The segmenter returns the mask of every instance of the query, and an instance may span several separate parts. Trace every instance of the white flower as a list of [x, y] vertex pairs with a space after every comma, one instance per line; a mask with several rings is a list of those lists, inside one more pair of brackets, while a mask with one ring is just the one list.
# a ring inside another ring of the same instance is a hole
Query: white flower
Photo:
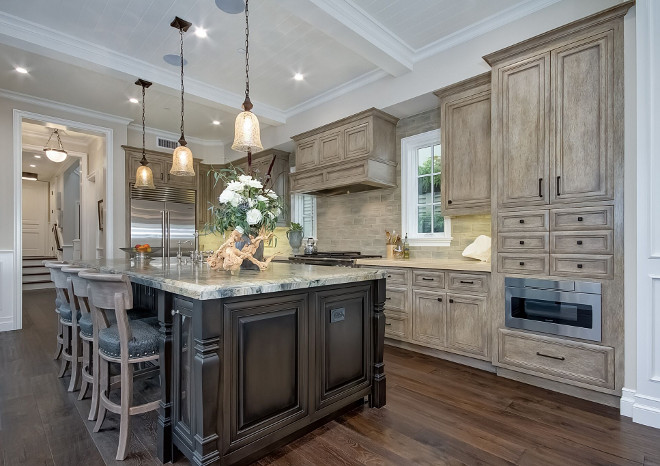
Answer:
[[221, 193], [221, 194], [218, 199], [221, 204], [225, 204], [233, 200], [236, 195], [236, 193], [228, 188]]
[[256, 204], [258, 202], [253, 199], [249, 198], [248, 200], [248, 204], [250, 208], [254, 207]]
[[257, 195], [257, 201], [264, 202], [268, 201], [268, 198], [262, 195]]
[[249, 184], [249, 183], [252, 179], [252, 177], [248, 175], [239, 175], [238, 178], [239, 182], [243, 183], [244, 184]]
[[255, 225], [257, 224], [261, 221], [263, 217], [261, 212], [257, 209], [251, 209], [246, 212], [246, 219], [249, 225]]
[[271, 212], [267, 212], [267, 214], [270, 219], [274, 219], [275, 217], [275, 215]]
[[229, 182], [226, 189], [236, 192], [238, 191], [242, 191], [245, 187], [244, 183], [243, 183], [239, 181], [233, 181]]
[[278, 197], [278, 196], [274, 191], [270, 190], [265, 194], [272, 199], [277, 199]]
[[257, 180], [253, 179], [248, 180], [250, 181], [245, 182], [245, 184], [253, 188], [262, 188], [263, 186], [261, 182]]
[[238, 207], [239, 204], [243, 201], [243, 197], [240, 194], [233, 192], [233, 198], [228, 202], [234, 207]]

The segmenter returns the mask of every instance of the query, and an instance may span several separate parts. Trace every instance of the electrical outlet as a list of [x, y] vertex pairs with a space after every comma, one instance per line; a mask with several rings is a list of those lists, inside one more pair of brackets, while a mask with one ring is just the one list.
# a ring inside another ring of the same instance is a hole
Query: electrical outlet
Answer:
[[338, 309], [333, 309], [331, 310], [331, 314], [330, 323], [333, 323], [343, 321], [345, 318], [345, 309], [343, 308], [336, 308]]

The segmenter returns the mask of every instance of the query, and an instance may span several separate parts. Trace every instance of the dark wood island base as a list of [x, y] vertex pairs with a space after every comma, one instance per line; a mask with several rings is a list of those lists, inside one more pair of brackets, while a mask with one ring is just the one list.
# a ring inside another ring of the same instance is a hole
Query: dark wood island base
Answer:
[[385, 299], [385, 279], [380, 279], [229, 298], [199, 300], [153, 288], [161, 329], [160, 355], [162, 392], [158, 421], [158, 458], [165, 463], [172, 460], [176, 448], [195, 465], [234, 464], [254, 461], [286, 442], [298, 437], [368, 397], [370, 407], [380, 408], [385, 405], [386, 380], [383, 361], [385, 318], [383, 311]]

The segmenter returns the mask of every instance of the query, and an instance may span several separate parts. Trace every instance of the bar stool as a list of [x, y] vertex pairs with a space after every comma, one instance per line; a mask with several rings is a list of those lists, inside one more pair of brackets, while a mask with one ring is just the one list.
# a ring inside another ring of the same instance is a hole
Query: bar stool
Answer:
[[[133, 405], [133, 386], [134, 364], [159, 360], [159, 333], [157, 329], [142, 320], [129, 320], [127, 310], [133, 308], [133, 295], [130, 282], [125, 275], [80, 272], [79, 277], [88, 281], [88, 292], [90, 309], [94, 320], [94, 326], [98, 328], [99, 382], [99, 409], [94, 431], [98, 433], [104, 420], [107, 410], [120, 415], [120, 429], [119, 442], [116, 459], [124, 460], [126, 456], [130, 430], [130, 416], [156, 410], [160, 404], [158, 400], [139, 405]], [[109, 363], [120, 363], [120, 382], [121, 392], [120, 405], [109, 400], [110, 383]], [[109, 325], [109, 320], [105, 314], [106, 310], [114, 311], [117, 323]]]
[[[89, 308], [88, 301], [87, 286], [88, 284], [86, 280], [78, 276], [78, 272], [94, 272], [94, 269], [80, 267], [68, 266], [61, 269], [67, 278], [67, 287], [72, 310], [81, 316], [78, 320], [79, 334], [75, 335], [76, 341], [72, 341], [72, 346], [76, 347], [79, 337], [82, 347], [82, 360], [79, 372], [77, 372], [81, 380], [81, 384], [80, 393], [78, 399], [82, 400], [85, 396], [90, 385], [94, 393], [94, 382], [93, 369], [97, 364], [92, 361], [94, 336], [92, 318]], [[95, 419], [96, 409], [94, 409], [94, 417]]]
[[59, 308], [60, 323], [62, 326], [62, 332], [63, 348], [61, 354], [61, 366], [57, 377], [62, 378], [66, 372], [67, 366], [71, 365], [71, 379], [69, 384], [68, 391], [71, 392], [75, 390], [79, 379], [78, 368], [80, 360], [79, 356], [80, 350], [80, 344], [78, 336], [79, 329], [78, 322], [79, 315], [78, 311], [72, 313], [71, 304], [72, 296], [69, 295], [67, 279], [67, 276], [61, 269], [69, 265], [67, 262], [50, 262], [44, 265], [50, 269], [51, 277], [55, 285], [57, 293], [61, 301]]
[[[63, 327], [60, 321], [60, 315], [59, 309], [62, 304], [62, 300], [59, 293], [56, 287], [55, 309], [57, 321], [57, 329], [56, 346], [56, 350], [53, 359], [56, 360], [60, 358], [62, 352], [63, 346]], [[59, 264], [68, 264], [64, 261], [50, 261], [44, 260], [41, 264], [48, 268], [48, 263]], [[55, 282], [52, 272], [51, 271], [51, 280], [54, 284]]]

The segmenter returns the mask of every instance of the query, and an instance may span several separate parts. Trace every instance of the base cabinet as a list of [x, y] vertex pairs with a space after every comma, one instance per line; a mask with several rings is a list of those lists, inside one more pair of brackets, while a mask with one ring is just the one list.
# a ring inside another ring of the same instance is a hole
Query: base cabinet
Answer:
[[447, 326], [448, 330], [447, 341], [447, 346], [452, 349], [482, 357], [486, 357], [488, 353], [490, 328], [486, 310], [486, 298], [477, 296], [471, 296], [447, 293]]
[[425, 343], [435, 347], [442, 347], [446, 345], [447, 320], [446, 311], [446, 293], [442, 293], [427, 291], [413, 290], [413, 333], [412, 337], [414, 341]]

